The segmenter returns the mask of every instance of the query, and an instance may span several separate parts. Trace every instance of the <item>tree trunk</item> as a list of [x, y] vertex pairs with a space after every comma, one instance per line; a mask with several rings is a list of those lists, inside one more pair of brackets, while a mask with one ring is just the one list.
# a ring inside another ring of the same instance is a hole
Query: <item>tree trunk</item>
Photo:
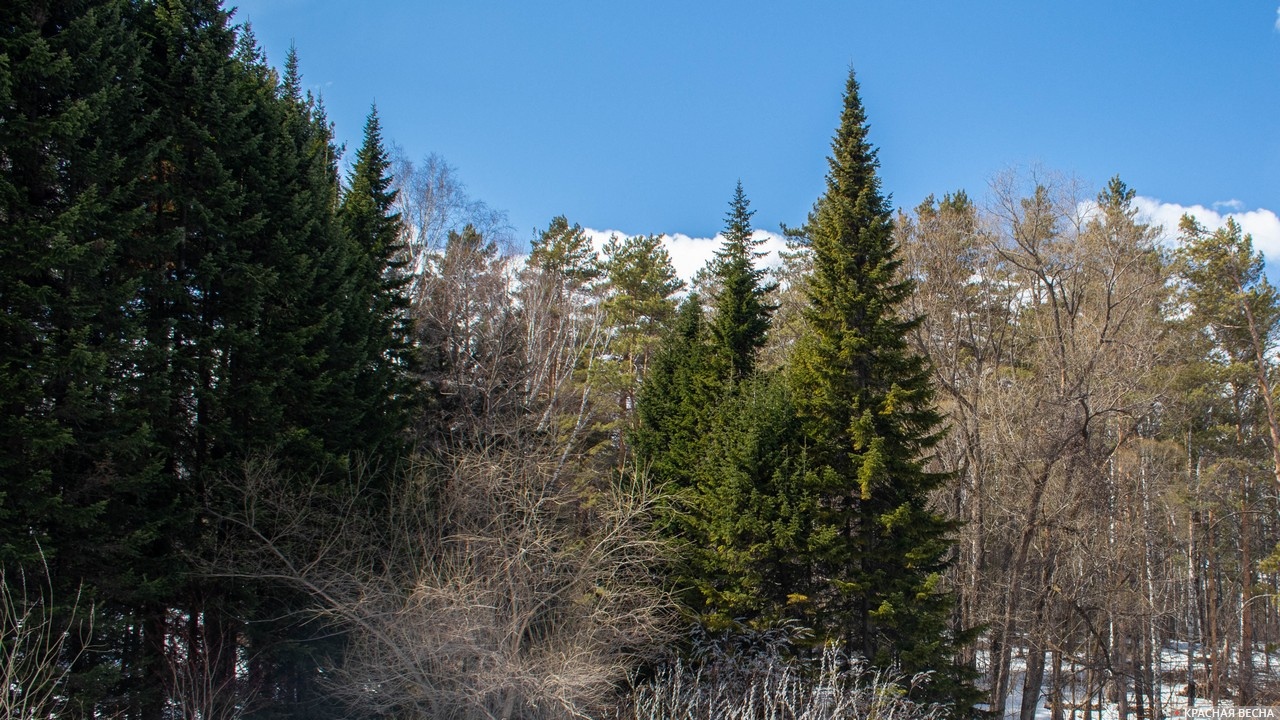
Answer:
[[1064, 720], [1063, 696], [1062, 651], [1055, 648], [1052, 652], [1051, 701], [1051, 720]]
[[144, 614], [143, 666], [149, 691], [142, 694], [138, 717], [142, 720], [163, 720], [165, 701], [165, 694], [163, 690], [169, 683], [166, 652], [167, 628], [165, 609], [156, 607], [148, 607]]
[[1220, 664], [1218, 637], [1218, 618], [1215, 552], [1210, 535], [1214, 517], [1213, 508], [1208, 508], [1204, 525], [1206, 536], [1206, 564], [1204, 576], [1206, 602], [1205, 617], [1205, 634], [1207, 638], [1205, 650], [1205, 670], [1206, 696], [1215, 707], [1220, 701], [1218, 676]]
[[1034, 720], [1042, 693], [1045, 664], [1045, 652], [1042, 643], [1037, 639], [1031, 639], [1029, 643], [1026, 663], [1027, 669], [1023, 685], [1023, 691], [1019, 716], [1020, 720]]
[[[1097, 680], [1097, 674], [1095, 670], [1096, 663], [1090, 658], [1085, 674], [1085, 692], [1083, 716], [1083, 720], [1092, 720], [1092, 711], [1094, 687]], [[1074, 708], [1073, 710], [1073, 720], [1074, 720]]]
[[[1113, 674], [1116, 697], [1117, 711], [1119, 720], [1127, 720], [1130, 711], [1128, 700], [1128, 689], [1127, 678], [1121, 673]], [[1125, 662], [1119, 662], [1120, 667], [1124, 666]]]
[[1237, 681], [1238, 692], [1236, 702], [1238, 706], [1248, 706], [1254, 703], [1253, 626], [1252, 600], [1253, 596], [1253, 574], [1250, 532], [1249, 479], [1247, 475], [1243, 480], [1243, 494], [1240, 527], [1241, 576], [1240, 635]]
[[1048, 463], [1034, 480], [1032, 492], [1024, 515], [1026, 521], [1021, 534], [1018, 547], [1009, 572], [1010, 586], [1005, 598], [1003, 617], [998, 629], [1002, 652], [998, 658], [993, 656], [994, 678], [992, 689], [992, 709], [1003, 711], [1010, 682], [1009, 677], [1010, 643], [1013, 626], [1020, 604], [1023, 576], [1027, 563], [1029, 552], [1036, 529], [1044, 495], [1054, 463]]

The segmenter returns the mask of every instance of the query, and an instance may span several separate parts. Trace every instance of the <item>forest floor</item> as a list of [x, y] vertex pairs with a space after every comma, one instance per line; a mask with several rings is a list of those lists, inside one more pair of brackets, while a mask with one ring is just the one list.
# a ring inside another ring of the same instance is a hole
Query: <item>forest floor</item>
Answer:
[[[1214, 707], [1206, 692], [1203, 651], [1197, 646], [1189, 648], [1187, 643], [1172, 643], [1161, 652], [1158, 671], [1161, 678], [1156, 718], [1188, 718], [1188, 709], [1206, 710]], [[1259, 690], [1254, 706], [1280, 706], [1280, 697], [1275, 693], [1280, 687], [1280, 654], [1272, 652], [1269, 657], [1261, 648], [1254, 653], [1255, 682]], [[1064, 661], [1063, 675], [1070, 679], [1064, 691], [1064, 720], [1083, 720], [1085, 703], [1085, 673]], [[1017, 718], [1021, 706], [1026, 666], [1025, 652], [1016, 652], [1011, 662], [1011, 691], [1005, 706], [1004, 718]], [[1090, 714], [1092, 720], [1120, 720], [1117, 704], [1108, 697], [1099, 710], [1096, 687]], [[1049, 661], [1046, 657], [1045, 681], [1037, 707], [1036, 720], [1053, 720], [1048, 698], [1051, 694]], [[1231, 689], [1223, 693], [1217, 708], [1237, 708], [1234, 696], [1234, 678], [1227, 678], [1226, 685]], [[1188, 661], [1194, 662], [1197, 695], [1194, 706], [1188, 705]], [[1137, 720], [1135, 696], [1130, 687], [1128, 720]], [[1148, 708], [1144, 716], [1150, 720], [1153, 716]], [[984, 658], [979, 655], [980, 670]]]

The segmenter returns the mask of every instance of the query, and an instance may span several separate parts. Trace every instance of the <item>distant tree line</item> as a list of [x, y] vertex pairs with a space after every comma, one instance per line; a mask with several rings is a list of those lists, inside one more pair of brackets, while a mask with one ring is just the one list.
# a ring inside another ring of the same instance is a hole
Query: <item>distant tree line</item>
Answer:
[[962, 524], [950, 584], [958, 592], [958, 625], [984, 628], [982, 641], [963, 653], [983, 670], [993, 708], [1015, 693], [1012, 658], [1026, 657], [1020, 717], [1031, 718], [1042, 700], [1056, 717], [1079, 713], [1091, 718], [1105, 702], [1140, 718], [1161, 718], [1188, 698], [1171, 696], [1171, 686], [1185, 685], [1202, 698], [1249, 705], [1274, 701], [1278, 687], [1271, 668], [1277, 632], [1275, 539], [1278, 425], [1273, 390], [1280, 305], [1250, 239], [1233, 220], [1212, 232], [1188, 216], [1164, 234], [1139, 219], [1132, 190], [1116, 177], [1092, 199], [1070, 180], [1043, 175], [999, 177], [989, 206], [981, 207], [962, 192], [927, 200], [896, 223], [906, 271], [918, 284], [907, 306], [924, 321], [910, 335], [913, 346], [930, 357], [935, 388], [951, 429], [936, 451], [935, 464], [955, 479], [935, 501]]

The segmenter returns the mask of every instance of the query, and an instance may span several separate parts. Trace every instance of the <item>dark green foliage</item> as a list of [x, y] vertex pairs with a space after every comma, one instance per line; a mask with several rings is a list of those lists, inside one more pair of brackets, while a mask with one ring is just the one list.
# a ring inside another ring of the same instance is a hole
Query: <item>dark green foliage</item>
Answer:
[[[315, 658], [302, 630], [277, 621], [303, 607], [286, 592], [206, 573], [216, 551], [238, 540], [218, 518], [239, 491], [225, 484], [250, 457], [272, 454], [289, 473], [308, 478], [352, 455], [392, 457], [400, 449], [408, 387], [403, 381], [404, 308], [396, 296], [394, 217], [387, 216], [379, 242], [349, 243], [337, 220], [336, 156], [324, 115], [310, 98], [302, 99], [296, 57], [290, 56], [282, 85], [246, 32], [237, 34], [217, 1], [188, 2], [11, 2], [0, 13], [0, 222], [7, 236], [0, 246], [0, 425], [0, 559], [7, 569], [45, 555], [58, 594], [83, 586], [99, 612], [94, 636], [76, 639], [92, 649], [79, 660], [67, 691], [77, 712], [161, 718], [177, 652], [215, 684], [235, 681], [240, 649], [254, 653], [253, 684], [281, 711], [314, 679]], [[240, 687], [217, 702], [241, 702]]]
[[709, 414], [723, 394], [712, 369], [711, 353], [699, 297], [695, 293], [682, 301], [672, 328], [667, 332], [650, 361], [648, 373], [640, 390], [637, 405], [637, 427], [633, 439], [635, 451], [655, 480], [676, 492], [688, 488], [705, 452], [704, 442]]
[[789, 374], [809, 454], [805, 485], [822, 498], [803, 551], [792, 560], [804, 568], [806, 579], [797, 591], [806, 595], [806, 614], [821, 638], [839, 640], [881, 665], [900, 663], [907, 672], [946, 667], [952, 652], [945, 621], [952, 601], [940, 585], [953, 525], [927, 507], [928, 496], [945, 478], [924, 468], [928, 451], [939, 439], [940, 427], [924, 359], [910, 351], [905, 338], [917, 321], [898, 314], [913, 285], [899, 274], [889, 204], [880, 191], [875, 152], [867, 141], [867, 124], [854, 75], [850, 73], [840, 125], [833, 140], [826, 194], [817, 203], [804, 229], [815, 265], [808, 286], [807, 330], [799, 342]]
[[717, 252], [710, 268], [717, 287], [714, 318], [711, 324], [711, 333], [724, 374], [733, 382], [749, 376], [754, 369], [756, 352], [764, 345], [774, 306], [768, 303], [767, 297], [777, 286], [764, 282], [765, 271], [753, 265], [763, 254], [756, 250], [762, 242], [752, 237], [751, 218], [753, 213], [739, 181], [726, 218], [723, 245]]
[[[43, 3], [15, 2], [0, 10], [0, 231], [0, 452], [0, 560], [6, 564], [34, 559], [39, 541], [47, 555], [69, 562], [97, 545], [105, 483], [116, 474], [144, 468], [149, 443], [114, 400], [130, 393], [139, 330], [130, 305], [137, 273], [119, 263], [140, 223], [136, 183], [145, 156], [138, 146], [139, 125], [126, 121], [140, 114], [136, 34], [124, 26], [131, 10], [125, 2]], [[79, 534], [85, 545], [62, 552], [55, 539]], [[93, 566], [92, 552], [82, 559]]]
[[[400, 219], [393, 209], [396, 195], [390, 174], [391, 163], [382, 138], [376, 107], [367, 118], [362, 146], [358, 150], [339, 213], [351, 262], [342, 290], [352, 305], [344, 311], [342, 343], [349, 356], [334, 364], [335, 370], [351, 374], [348, 402], [330, 403], [337, 437], [345, 437], [351, 451], [357, 450], [393, 457], [401, 452], [415, 392], [410, 376], [413, 369], [412, 329], [407, 292], [411, 269], [405, 266]], [[381, 400], [370, 404], [370, 398]]]
[[637, 455], [673, 497], [665, 531], [684, 549], [671, 572], [672, 584], [697, 622], [714, 631], [769, 627], [797, 617], [791, 598], [800, 577], [786, 560], [800, 548], [815, 507], [799, 482], [803, 451], [788, 390], [778, 377], [755, 377], [755, 356], [768, 330], [771, 307], [766, 303], [761, 271], [754, 268], [756, 242], [751, 237], [749, 206], [739, 183], [727, 217], [724, 244], [710, 266], [711, 282], [717, 289], [713, 319], [704, 322], [698, 295], [685, 299], [673, 325], [654, 354], [639, 397], [638, 428], [634, 436]]
[[[49, 561], [54, 602], [71, 604], [80, 578], [90, 577], [112, 589], [127, 589], [127, 580], [107, 572], [120, 558], [128, 533], [106, 507], [119, 486], [144, 485], [155, 477], [154, 444], [134, 409], [119, 402], [137, 393], [140, 327], [133, 302], [139, 270], [125, 261], [143, 220], [137, 187], [149, 152], [140, 140], [146, 127], [139, 66], [140, 42], [129, 2], [6, 2], [0, 12], [0, 269], [0, 561], [11, 579], [23, 565], [38, 577], [40, 556]], [[70, 680], [84, 689], [73, 698], [72, 708], [101, 695], [121, 669], [80, 667]], [[76, 637], [74, 647], [96, 639]]]
[[691, 605], [704, 625], [713, 630], [769, 629], [805, 619], [803, 600], [796, 591], [806, 582], [805, 569], [793, 560], [804, 551], [817, 508], [817, 495], [803, 484], [806, 458], [790, 392], [780, 375], [763, 375], [742, 382], [719, 402], [701, 444], [703, 454], [695, 482], [687, 494]]

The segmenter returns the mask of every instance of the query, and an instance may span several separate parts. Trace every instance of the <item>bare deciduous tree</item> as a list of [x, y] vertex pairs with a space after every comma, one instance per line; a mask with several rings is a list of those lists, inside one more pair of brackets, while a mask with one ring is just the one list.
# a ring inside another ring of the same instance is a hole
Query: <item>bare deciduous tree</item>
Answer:
[[[1014, 690], [1011, 654], [1016, 648], [1027, 652], [1020, 717], [1034, 716], [1046, 672], [1056, 689], [1064, 684], [1063, 660], [1100, 663], [1105, 676], [1118, 686], [1137, 684], [1136, 662], [1153, 654], [1148, 628], [1166, 607], [1149, 574], [1162, 559], [1143, 550], [1142, 536], [1152, 534], [1162, 514], [1149, 498], [1159, 491], [1150, 473], [1170, 470], [1143, 441], [1157, 424], [1161, 386], [1158, 370], [1166, 360], [1168, 266], [1155, 243], [1156, 231], [1136, 221], [1131, 191], [1116, 180], [1093, 203], [1085, 202], [1073, 183], [1037, 177], [1029, 185], [1013, 175], [996, 180], [991, 207], [977, 211], [961, 196], [927, 204], [900, 224], [905, 262], [919, 286], [913, 309], [925, 317], [913, 340], [930, 358], [952, 428], [936, 459], [958, 479], [947, 497], [938, 499], [966, 522], [955, 583], [962, 589], [961, 625], [988, 625], [988, 686], [993, 707], [999, 713]], [[1064, 700], [1055, 689], [1050, 702], [1061, 715]]]
[[[455, 168], [439, 155], [430, 153], [419, 163], [412, 162], [402, 147], [392, 146], [392, 172], [397, 195], [394, 211], [400, 215], [407, 265], [415, 278], [421, 278], [429, 258], [442, 253], [450, 232], [459, 233], [469, 224], [478, 234], [505, 247], [510, 241], [511, 234], [506, 214], [469, 195]], [[415, 283], [411, 288], [411, 297], [419, 297], [421, 286]]]

